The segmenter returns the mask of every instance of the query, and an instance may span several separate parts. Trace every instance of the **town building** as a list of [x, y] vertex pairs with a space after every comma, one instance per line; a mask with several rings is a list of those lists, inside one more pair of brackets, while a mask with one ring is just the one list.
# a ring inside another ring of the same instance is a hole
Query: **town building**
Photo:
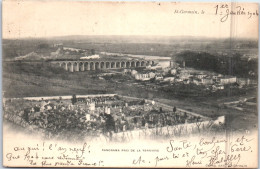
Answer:
[[182, 81], [186, 79], [189, 79], [190, 78], [190, 74], [188, 73], [181, 73], [180, 75], [179, 73], [179, 78], [183, 80]]
[[124, 69], [123, 72], [124, 74], [131, 73], [131, 69]]
[[219, 80], [220, 84], [225, 85], [225, 84], [229, 84], [236, 83], [237, 79], [236, 77], [232, 76], [226, 76], [224, 77], [220, 77]]
[[196, 76], [200, 79], [207, 77], [207, 75], [205, 74], [199, 74]]
[[224, 89], [224, 85], [212, 85], [213, 90], [223, 90]]
[[170, 74], [175, 75], [176, 75], [177, 71], [177, 69], [171, 69], [170, 72]]
[[134, 77], [138, 72], [136, 70], [132, 70], [131, 73], [132, 76]]
[[147, 73], [139, 74], [140, 73], [135, 74], [135, 79], [138, 80], [144, 81], [149, 80], [153, 78], [155, 78], [155, 73], [151, 72]]
[[201, 83], [201, 79], [193, 79], [193, 83], [197, 85], [200, 85]]
[[174, 82], [175, 78], [173, 77], [167, 77], [163, 79], [163, 81], [170, 82]]
[[155, 80], [160, 81], [158, 80], [163, 80], [163, 76], [161, 74], [157, 74], [155, 77]]
[[209, 78], [202, 78], [201, 81], [202, 84], [207, 85], [213, 84], [213, 79]]

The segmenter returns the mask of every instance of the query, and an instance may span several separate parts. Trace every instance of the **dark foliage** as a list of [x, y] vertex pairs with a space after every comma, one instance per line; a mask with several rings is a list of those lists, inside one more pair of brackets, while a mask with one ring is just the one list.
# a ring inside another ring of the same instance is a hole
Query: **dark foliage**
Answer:
[[77, 102], [77, 99], [75, 94], [74, 93], [71, 100], [73, 105]]
[[230, 56], [225, 56], [221, 55], [217, 56], [204, 52], [200, 53], [188, 51], [187, 51], [180, 54], [176, 57], [177, 62], [182, 63], [184, 60], [187, 67], [191, 67], [197, 69], [213, 71], [222, 74], [229, 75], [233, 75], [238, 77], [253, 78], [257, 78], [258, 66], [257, 59], [248, 59], [244, 58], [239, 54], [233, 54]]

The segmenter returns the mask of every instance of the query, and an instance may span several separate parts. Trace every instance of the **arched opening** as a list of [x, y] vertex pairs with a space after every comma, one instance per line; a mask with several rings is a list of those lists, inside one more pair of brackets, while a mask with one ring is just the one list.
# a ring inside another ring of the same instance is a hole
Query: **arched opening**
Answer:
[[67, 71], [68, 70], [67, 65], [65, 62], [63, 62], [60, 64], [61, 65], [59, 66]]
[[143, 60], [141, 63], [141, 67], [145, 66], [145, 62]]
[[135, 62], [133, 60], [131, 63], [131, 67], [135, 67]]
[[138, 60], [136, 63], [136, 67], [140, 67], [140, 62]]
[[126, 67], [129, 68], [130, 66], [130, 62], [126, 62]]
[[84, 65], [84, 63], [80, 62], [79, 65], [79, 69], [80, 71], [84, 71], [85, 70]]
[[116, 62], [116, 68], [120, 68], [120, 62]]
[[78, 62], [74, 62], [73, 65], [74, 71], [79, 71], [79, 63]]
[[85, 70], [90, 70], [89, 65], [89, 63], [87, 62], [85, 62], [84, 65]]
[[125, 62], [121, 62], [121, 67], [124, 68], [125, 66]]
[[69, 62], [67, 65], [69, 71], [72, 72], [73, 72], [73, 64]]
[[150, 62], [148, 60], [146, 63], [146, 66], [149, 66], [150, 64]]
[[156, 63], [153, 61], [150, 63], [153, 65]]
[[111, 68], [115, 68], [115, 62], [111, 62]]
[[106, 62], [106, 68], [109, 69], [110, 67], [110, 62]]
[[93, 62], [91, 62], [90, 65], [90, 70], [95, 70], [94, 66], [95, 66]]
[[101, 63], [97, 62], [95, 64], [95, 69], [100, 69], [100, 64]]
[[100, 63], [100, 68], [103, 69], [105, 68], [105, 63], [103, 62]]

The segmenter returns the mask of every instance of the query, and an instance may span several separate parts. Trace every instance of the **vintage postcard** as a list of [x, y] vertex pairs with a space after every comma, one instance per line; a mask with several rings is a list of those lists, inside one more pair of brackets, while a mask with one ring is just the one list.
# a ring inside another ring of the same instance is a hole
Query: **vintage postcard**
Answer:
[[7, 167], [88, 167], [181, 168], [258, 168], [258, 31], [259, 9], [257, 3], [214, 2], [208, 3], [186, 2], [106, 2], [59, 0], [3, 0], [2, 38], [2, 59], [3, 71], [2, 75], [3, 133], [3, 165]]

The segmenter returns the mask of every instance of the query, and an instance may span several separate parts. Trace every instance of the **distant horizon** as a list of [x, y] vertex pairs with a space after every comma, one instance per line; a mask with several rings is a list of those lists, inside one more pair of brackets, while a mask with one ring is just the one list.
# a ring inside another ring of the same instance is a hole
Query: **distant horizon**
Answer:
[[[132, 38], [130, 37], [137, 38], [162, 38], [160, 39], [166, 38], [170, 38], [174, 39], [175, 38], [179, 38], [179, 41], [181, 38], [186, 39], [190, 38], [199, 39], [212, 39], [217, 40], [230, 39], [230, 37], [214, 37], [202, 36], [184, 35], [146, 35], [79, 35], [76, 34], [72, 35], [64, 35], [56, 36], [38, 37], [30, 37], [32, 36], [25, 37], [7, 38], [1, 38], [4, 40], [17, 40], [34, 39], [55, 39], [64, 38], [69, 37], [67, 38], [78, 37], [123, 37]], [[246, 40], [251, 40], [258, 41], [258, 37], [233, 37], [233, 39]]]

